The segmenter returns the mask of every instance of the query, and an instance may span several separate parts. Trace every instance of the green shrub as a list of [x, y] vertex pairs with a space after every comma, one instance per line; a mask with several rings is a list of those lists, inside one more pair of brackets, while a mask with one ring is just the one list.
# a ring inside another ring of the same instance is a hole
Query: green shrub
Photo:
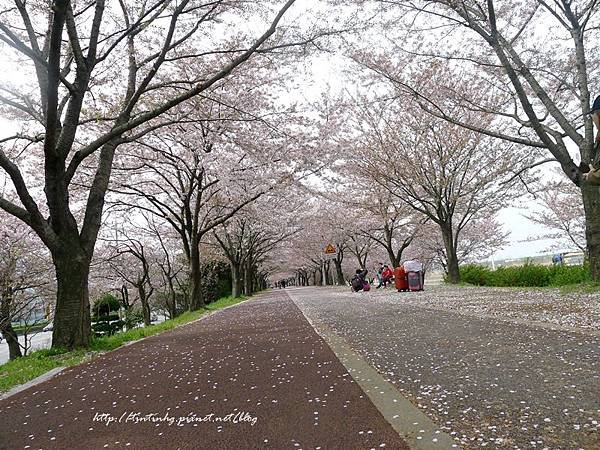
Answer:
[[121, 320], [111, 321], [113, 322], [106, 321], [102, 321], [96, 322], [92, 324], [92, 330], [96, 336], [102, 336], [106, 335], [110, 336], [116, 333], [121, 332], [125, 322]]
[[584, 283], [591, 281], [591, 276], [588, 266], [547, 266], [532, 264], [526, 264], [522, 266], [500, 267], [493, 271], [486, 267], [471, 264], [460, 267], [460, 271], [461, 281], [471, 284], [482, 286], [513, 287], [538, 287], [561, 286]]
[[493, 272], [493, 286], [512, 287], [527, 287], [532, 286], [543, 287], [549, 285], [550, 277], [549, 267], [538, 265], [528, 264], [523, 266], [501, 267]]
[[95, 315], [91, 317], [92, 322], [103, 321], [108, 321], [119, 320], [119, 318], [120, 318], [118, 313], [112, 313], [108, 315], [99, 315], [101, 316]]
[[576, 284], [587, 283], [592, 281], [590, 269], [588, 264], [580, 266], [554, 266], [552, 272], [550, 284], [552, 286], [563, 286]]
[[491, 285], [492, 281], [492, 276], [493, 272], [488, 268], [483, 266], [472, 264], [467, 265], [460, 267], [460, 273], [461, 281], [467, 283], [476, 285], [485, 286]]
[[222, 261], [214, 260], [203, 263], [200, 269], [201, 271], [201, 291], [206, 304], [208, 304], [213, 302], [220, 298], [230, 295], [231, 291], [231, 272], [229, 264]]
[[134, 328], [140, 324], [143, 323], [144, 319], [142, 310], [139, 308], [133, 308], [125, 312], [125, 325], [128, 330]]
[[118, 311], [120, 307], [120, 303], [118, 299], [113, 295], [107, 293], [102, 297], [94, 302], [93, 311], [95, 316], [104, 316], [109, 315], [113, 311]]

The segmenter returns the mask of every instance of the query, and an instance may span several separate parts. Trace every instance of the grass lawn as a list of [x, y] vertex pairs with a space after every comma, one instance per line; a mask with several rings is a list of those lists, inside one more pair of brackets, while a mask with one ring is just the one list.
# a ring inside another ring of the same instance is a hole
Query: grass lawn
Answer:
[[585, 294], [600, 293], [600, 283], [596, 282], [588, 282], [584, 283], [567, 285], [559, 287], [559, 289], [562, 294], [581, 293]]
[[245, 297], [236, 298], [230, 297], [224, 297], [208, 305], [202, 310], [184, 313], [174, 319], [146, 327], [138, 328], [106, 337], [93, 338], [90, 349], [80, 349], [72, 351], [58, 348], [46, 349], [35, 351], [24, 357], [0, 365], [0, 393], [31, 380], [57, 367], [66, 367], [76, 365], [81, 363], [97, 354], [113, 350], [128, 342], [134, 341], [169, 330], [193, 321], [210, 311], [218, 310], [245, 301]]

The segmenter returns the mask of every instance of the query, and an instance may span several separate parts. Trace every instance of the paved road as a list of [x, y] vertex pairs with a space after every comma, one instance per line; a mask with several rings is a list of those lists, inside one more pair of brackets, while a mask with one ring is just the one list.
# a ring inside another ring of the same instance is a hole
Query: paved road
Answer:
[[0, 449], [42, 448], [99, 449], [107, 448], [148, 449], [379, 449], [383, 448], [404, 450], [408, 448], [359, 387], [322, 339], [318, 336], [285, 292], [271, 292], [248, 302], [212, 315], [194, 323], [117, 350], [80, 366], [66, 370], [51, 380], [0, 401]]
[[525, 449], [600, 449], [600, 338], [596, 335], [564, 332], [444, 311], [421, 308], [413, 301], [403, 305], [403, 295], [414, 297], [421, 293], [400, 294], [393, 296], [377, 292], [352, 294], [346, 290], [304, 288], [287, 290], [294, 301], [314, 324], [324, 324], [335, 332], [437, 423], [464, 448]]

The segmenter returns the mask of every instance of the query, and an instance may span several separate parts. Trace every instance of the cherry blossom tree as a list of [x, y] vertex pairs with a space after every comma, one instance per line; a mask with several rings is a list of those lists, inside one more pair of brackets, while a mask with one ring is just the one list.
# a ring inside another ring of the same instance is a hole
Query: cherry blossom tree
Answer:
[[438, 225], [443, 240], [449, 280], [457, 283], [460, 278], [458, 270], [461, 234], [472, 222], [491, 216], [514, 198], [517, 179], [511, 174], [511, 168], [519, 164], [525, 157], [508, 146], [498, 146], [480, 134], [436, 118], [404, 103], [400, 109], [386, 102], [362, 107], [355, 118], [360, 134], [346, 145], [353, 149], [348, 162], [358, 175], [384, 187], [400, 201]]
[[[214, 230], [224, 224], [246, 207], [277, 186], [285, 186], [290, 173], [286, 159], [279, 153], [286, 148], [287, 137], [271, 123], [258, 120], [244, 120], [246, 115], [223, 117], [223, 110], [215, 111], [211, 106], [203, 117], [197, 117], [192, 122], [162, 129], [160, 134], [150, 134], [135, 145], [142, 147], [133, 151], [134, 158], [126, 158], [118, 169], [122, 173], [115, 181], [113, 192], [120, 195], [118, 202], [125, 208], [132, 208], [152, 214], [164, 221], [179, 237], [189, 265], [189, 310], [201, 308], [204, 304], [201, 287], [201, 264], [200, 243]], [[252, 266], [251, 259], [243, 260]]]
[[46, 297], [53, 286], [48, 276], [51, 262], [41, 243], [30, 229], [16, 219], [8, 216], [0, 216], [0, 331], [9, 348], [9, 358], [14, 359], [27, 353], [28, 347], [28, 342], [20, 343], [11, 322], [20, 319], [27, 319], [29, 314], [34, 310], [44, 306], [50, 299]]
[[[172, 108], [200, 95], [231, 75], [257, 52], [268, 50], [291, 42], [275, 41], [278, 25], [295, 0], [278, 6], [268, 3], [251, 6], [223, 1], [204, 3], [186, 0], [175, 3], [159, 0], [148, 3], [98, 1], [91, 5], [59, 0], [49, 2], [15, 0], [14, 7], [4, 4], [0, 24], [0, 37], [11, 57], [34, 78], [34, 85], [3, 87], [1, 100], [3, 112], [23, 124], [21, 131], [2, 140], [0, 166], [10, 180], [17, 198], [0, 197], [0, 208], [18, 218], [32, 228], [52, 254], [58, 286], [52, 346], [86, 347], [90, 339], [88, 277], [116, 151], [129, 140], [164, 125], [160, 118]], [[262, 14], [273, 17], [259, 37], [239, 29], [240, 19], [258, 19]], [[38, 184], [27, 181], [27, 172], [44, 175]], [[185, 61], [197, 62], [186, 66]]]
[[[341, 177], [337, 182], [343, 185], [342, 192], [336, 197], [346, 211], [351, 210], [356, 212], [353, 224], [359, 228], [358, 233], [364, 237], [366, 241], [379, 246], [385, 250], [387, 258], [392, 267], [398, 267], [402, 259], [402, 255], [414, 239], [419, 223], [424, 221], [415, 211], [403, 202], [399, 201], [391, 192], [371, 177], [365, 177], [362, 171], [355, 171], [356, 160], [349, 160], [337, 168]], [[354, 238], [353, 255], [361, 254], [360, 248], [355, 245], [359, 242]], [[363, 258], [359, 258], [359, 264], [366, 264]]]
[[571, 245], [586, 253], [585, 212], [579, 189], [574, 185], [564, 180], [546, 181], [536, 194], [537, 200], [543, 209], [525, 215], [528, 219], [549, 229], [551, 233], [536, 237], [540, 239], [551, 239], [558, 240], [557, 246]]
[[[288, 203], [285, 195], [272, 194], [263, 197], [217, 229], [215, 229], [213, 235], [229, 262], [231, 267], [232, 283], [232, 296], [250, 295], [263, 285], [261, 267], [271, 252], [281, 243], [288, 241], [298, 230], [289, 208], [295, 203]], [[278, 211], [272, 215], [271, 211]]]
[[[369, 58], [366, 51], [356, 57], [391, 82], [398, 90], [412, 95], [427, 112], [449, 122], [505, 142], [527, 145], [533, 152], [544, 150], [546, 155], [521, 170], [549, 162], [558, 162], [565, 176], [579, 188], [585, 210], [586, 242], [593, 279], [600, 279], [600, 194], [597, 188], [582, 181], [582, 174], [577, 162], [597, 164], [600, 157], [591, 118], [588, 112], [594, 99], [593, 87], [599, 85], [600, 53], [594, 43], [598, 41], [600, 26], [599, 3], [595, 0], [559, 0], [552, 2], [541, 0], [524, 0], [517, 5], [509, 0], [492, 0], [456, 1], [452, 0], [373, 2], [386, 8], [385, 26], [387, 55], [404, 55], [399, 58]], [[472, 114], [492, 114], [496, 120], [482, 124], [464, 117], [465, 110]], [[462, 78], [478, 96], [465, 96], [464, 91], [455, 87], [455, 78]]]
[[[492, 254], [501, 249], [507, 244], [508, 233], [504, 231], [498, 221], [494, 218], [487, 218], [471, 222], [460, 232], [456, 258], [459, 265], [467, 263], [477, 263], [489, 258]], [[407, 250], [407, 254], [422, 261], [441, 266], [448, 275], [448, 260], [446, 247], [439, 229], [433, 222], [421, 228], [414, 245]]]
[[185, 256], [177, 237], [165, 224], [159, 224], [150, 217], [145, 217], [148, 225], [149, 238], [158, 243], [159, 249], [155, 249], [155, 263], [160, 270], [162, 281], [162, 285], [166, 291], [158, 292], [158, 297], [161, 297], [163, 301], [156, 302], [163, 306], [166, 313], [172, 320], [180, 313], [182, 303], [186, 309], [190, 309], [187, 303], [188, 298], [187, 293], [188, 288], [187, 281], [190, 278], [187, 272], [188, 268], [185, 260]]
[[113, 250], [114, 254], [109, 260], [114, 271], [126, 282], [133, 286], [137, 291], [137, 297], [140, 301], [144, 323], [145, 327], [151, 325], [151, 317], [150, 300], [155, 290], [155, 286], [152, 281], [151, 276], [151, 262], [148, 246], [138, 239], [134, 238], [129, 238], [118, 243]]

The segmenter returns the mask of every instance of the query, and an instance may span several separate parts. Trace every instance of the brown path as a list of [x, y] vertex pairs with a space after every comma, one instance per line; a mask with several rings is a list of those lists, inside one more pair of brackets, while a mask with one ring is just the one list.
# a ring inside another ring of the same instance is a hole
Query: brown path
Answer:
[[0, 449], [43, 448], [96, 449], [111, 448], [144, 449], [372, 449], [407, 449], [405, 445], [347, 373], [330, 349], [314, 331], [284, 291], [276, 291], [213, 315], [195, 323], [145, 340], [65, 371], [49, 381], [0, 401]]

